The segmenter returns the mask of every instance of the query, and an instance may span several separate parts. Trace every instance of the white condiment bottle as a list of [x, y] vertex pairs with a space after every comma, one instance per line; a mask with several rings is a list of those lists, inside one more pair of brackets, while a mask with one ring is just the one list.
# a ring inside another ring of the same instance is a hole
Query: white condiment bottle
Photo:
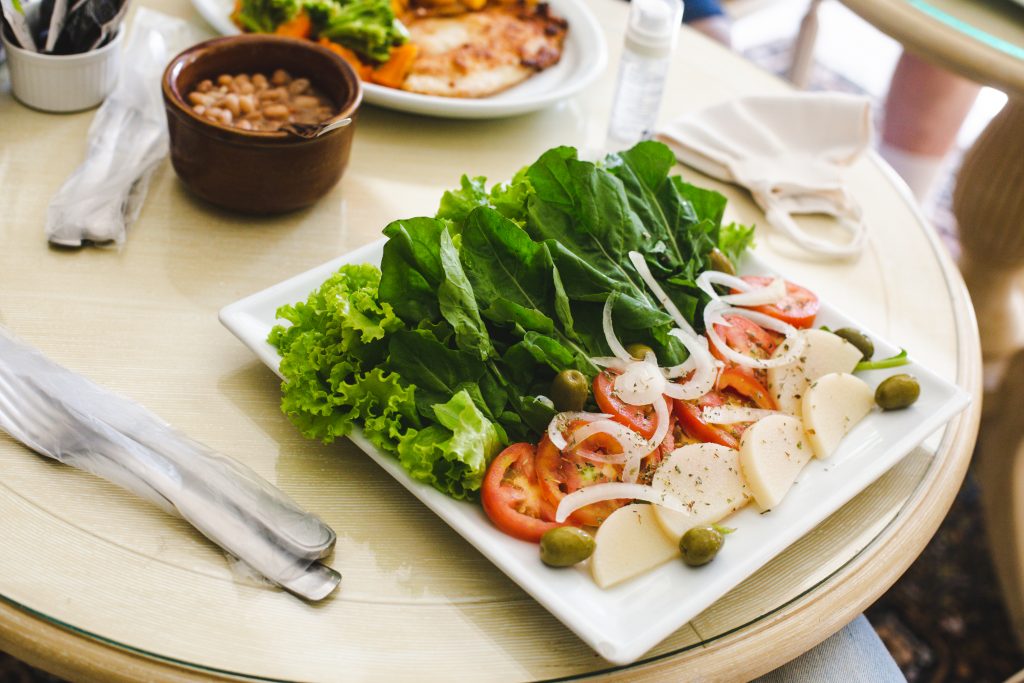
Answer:
[[683, 0], [632, 0], [628, 20], [617, 85], [608, 130], [607, 146], [615, 150], [628, 147], [650, 136], [656, 123], [666, 79], [680, 28], [683, 11]]

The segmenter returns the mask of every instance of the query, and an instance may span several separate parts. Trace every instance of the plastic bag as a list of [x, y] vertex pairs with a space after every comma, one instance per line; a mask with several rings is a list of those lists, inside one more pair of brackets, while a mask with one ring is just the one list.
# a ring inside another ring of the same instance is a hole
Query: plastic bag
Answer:
[[56, 364], [0, 328], [0, 428], [39, 453], [101, 477], [148, 500], [170, 513], [180, 515], [210, 540], [276, 584], [310, 600], [319, 600], [332, 593], [342, 577], [318, 561], [332, 552], [336, 537], [332, 529], [248, 468], [183, 435], [138, 404], [110, 392]]
[[97, 112], [88, 134], [88, 148], [84, 162], [71, 174], [52, 199], [48, 211], [45, 231], [49, 242], [64, 246], [80, 246], [85, 242], [123, 244], [127, 227], [137, 218], [146, 194], [151, 174], [168, 153], [168, 136], [160, 85], [162, 72], [171, 58], [198, 38], [186, 22], [146, 8], [139, 8], [135, 14], [117, 85]]

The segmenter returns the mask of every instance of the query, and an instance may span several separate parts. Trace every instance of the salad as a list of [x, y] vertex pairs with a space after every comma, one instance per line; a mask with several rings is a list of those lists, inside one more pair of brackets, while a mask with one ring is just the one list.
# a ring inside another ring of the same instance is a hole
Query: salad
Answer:
[[[876, 405], [876, 393], [852, 373], [859, 367], [893, 367], [901, 358], [872, 363], [868, 339], [856, 331], [813, 329], [819, 299], [804, 287], [775, 278], [737, 277], [729, 271], [752, 242], [753, 228], [722, 224], [726, 198], [670, 175], [675, 156], [660, 142], [644, 142], [596, 162], [583, 161], [571, 147], [552, 148], [509, 181], [488, 187], [484, 178], [462, 177], [461, 188], [445, 193], [435, 216], [398, 220], [387, 226], [381, 265], [345, 265], [304, 301], [282, 307], [268, 340], [281, 354], [282, 410], [304, 435], [328, 443], [358, 427], [376, 447], [395, 456], [410, 476], [458, 499], [479, 500], [497, 529], [540, 546], [541, 558], [552, 566], [568, 566], [589, 557], [598, 584], [610, 586], [679, 555], [693, 565], [711, 560], [729, 530], [716, 524], [752, 500], [765, 511], [777, 505], [811, 456], [828, 457], [844, 434]], [[908, 406], [916, 383], [904, 376], [892, 378], [878, 403], [887, 409]]]

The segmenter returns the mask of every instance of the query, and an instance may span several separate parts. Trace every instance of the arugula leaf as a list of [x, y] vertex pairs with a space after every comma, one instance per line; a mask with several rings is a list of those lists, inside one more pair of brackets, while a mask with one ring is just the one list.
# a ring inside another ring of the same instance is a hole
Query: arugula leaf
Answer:
[[437, 291], [444, 277], [440, 253], [440, 235], [445, 229], [444, 222], [431, 218], [421, 217], [391, 222], [383, 231], [388, 238], [383, 250], [379, 295], [382, 301], [388, 303], [404, 321], [414, 325], [423, 320], [436, 320], [441, 317]]
[[461, 233], [462, 227], [472, 210], [480, 206], [490, 206], [490, 199], [486, 190], [486, 177], [480, 176], [471, 178], [464, 174], [460, 180], [460, 189], [446, 191], [443, 195], [435, 218], [451, 221], [457, 232]]
[[686, 235], [678, 229], [678, 224], [670, 223], [668, 209], [677, 213], [688, 208], [692, 210], [688, 203], [676, 202], [678, 196], [670, 187], [668, 193], [662, 189], [669, 180], [669, 172], [676, 162], [674, 154], [664, 145], [653, 142], [641, 142], [632, 148], [621, 153], [607, 155], [603, 166], [622, 182], [630, 206], [649, 235], [650, 244], [646, 251], [647, 256], [658, 255], [665, 259], [666, 264], [681, 266], [686, 260], [678, 239]]
[[492, 209], [484, 207], [473, 211], [467, 220], [462, 237], [461, 255], [463, 264], [477, 297], [486, 308], [496, 301], [503, 299], [527, 309], [541, 312], [550, 319], [554, 315], [551, 273], [553, 263], [545, 246], [535, 242], [516, 225]]
[[[432, 415], [434, 404], [447, 402], [453, 396], [467, 386], [487, 381], [487, 367], [481, 360], [463, 351], [448, 348], [428, 332], [401, 330], [389, 336], [387, 368], [401, 376], [403, 380], [417, 387], [416, 401], [420, 414], [428, 418]], [[481, 388], [479, 408], [489, 417], [494, 417], [491, 407], [483, 398], [484, 394]]]
[[438, 289], [438, 300], [441, 314], [451, 325], [454, 331], [457, 346], [462, 350], [482, 360], [488, 359], [494, 351], [489, 334], [480, 316], [473, 290], [463, 270], [458, 252], [455, 248], [450, 233], [446, 230], [440, 233], [440, 257], [444, 278]]
[[556, 148], [545, 153], [526, 172], [535, 192], [528, 205], [526, 230], [538, 241], [555, 240], [597, 269], [643, 296], [643, 283], [628, 261], [627, 253], [631, 250], [645, 251], [644, 228], [630, 208], [621, 181], [591, 163], [577, 161], [573, 148]]

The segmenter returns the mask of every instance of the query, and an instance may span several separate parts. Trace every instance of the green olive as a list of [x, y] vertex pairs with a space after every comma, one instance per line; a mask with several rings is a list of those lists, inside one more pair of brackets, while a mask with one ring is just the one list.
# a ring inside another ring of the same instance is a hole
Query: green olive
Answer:
[[905, 408], [913, 404], [918, 398], [920, 394], [920, 386], [918, 382], [913, 376], [906, 374], [899, 374], [889, 377], [880, 383], [875, 392], [875, 402], [884, 410], [896, 410]]
[[692, 528], [683, 535], [680, 541], [680, 549], [684, 562], [691, 566], [700, 566], [706, 564], [715, 558], [724, 543], [724, 535], [716, 529], [710, 526]]
[[566, 567], [574, 565], [588, 558], [595, 550], [595, 540], [590, 534], [582, 529], [570, 526], [565, 526], [549, 530], [542, 535], [540, 542], [540, 558], [546, 565], [554, 567]]
[[726, 255], [722, 251], [717, 248], [713, 248], [709, 254], [710, 269], [726, 273], [730, 275], [735, 275], [736, 271], [734, 265]]
[[645, 360], [647, 353], [654, 353], [653, 349], [648, 345], [641, 343], [633, 343], [625, 346], [626, 352], [633, 358], [639, 360]]
[[842, 328], [834, 331], [834, 334], [842, 338], [854, 346], [861, 351], [864, 360], [870, 360], [874, 353], [874, 345], [870, 338], [858, 330], [851, 328]]
[[589, 391], [589, 384], [586, 377], [580, 372], [576, 370], [563, 370], [552, 380], [550, 392], [555, 409], [559, 411], [578, 411], [582, 410], [587, 399]]

